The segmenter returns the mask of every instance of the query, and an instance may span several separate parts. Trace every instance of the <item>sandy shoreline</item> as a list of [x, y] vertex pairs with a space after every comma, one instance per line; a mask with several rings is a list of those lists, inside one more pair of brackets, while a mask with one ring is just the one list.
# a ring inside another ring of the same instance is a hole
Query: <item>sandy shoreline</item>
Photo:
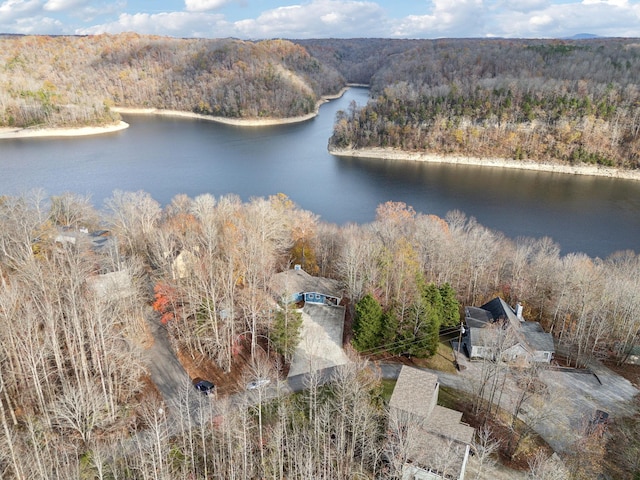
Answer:
[[[322, 104], [334, 99], [340, 98], [349, 87], [345, 87], [335, 95], [322, 97], [316, 104], [314, 111], [306, 115], [286, 118], [271, 118], [237, 119], [204, 115], [185, 111], [167, 110], [152, 108], [140, 108], [112, 107], [111, 111], [126, 114], [162, 115], [205, 120], [230, 125], [249, 127], [256, 127], [297, 123], [309, 120], [317, 116], [319, 108]], [[127, 128], [130, 125], [122, 120], [119, 124], [103, 127], [55, 128], [28, 128], [0, 127], [0, 139], [43, 137], [64, 137], [94, 135], [113, 132]]]
[[400, 160], [467, 165], [522, 169], [527, 170], [553, 172], [580, 175], [600, 176], [614, 178], [619, 178], [640, 181], [640, 170], [624, 170], [593, 165], [572, 165], [548, 163], [539, 163], [528, 161], [517, 161], [508, 159], [468, 157], [456, 155], [440, 155], [425, 153], [416, 153], [387, 148], [370, 148], [368, 149], [330, 149], [330, 154], [338, 156], [392, 160]]
[[221, 117], [206, 115], [183, 111], [147, 108], [114, 107], [110, 110], [121, 114], [152, 115], [178, 117], [203, 120], [230, 125], [248, 127], [256, 127], [296, 123], [303, 122], [315, 117], [318, 111], [302, 116], [279, 119], [270, 118], [258, 119], [244, 119]]
[[187, 118], [204, 120], [229, 125], [248, 127], [258, 127], [298, 123], [307, 121], [317, 116], [319, 111], [319, 107], [324, 103], [341, 97], [349, 87], [345, 87], [338, 94], [330, 96], [323, 96], [316, 104], [314, 111], [308, 114], [296, 117], [280, 118], [231, 118], [199, 114], [187, 111], [169, 110], [150, 108], [112, 107], [111, 110], [121, 114], [132, 114], [157, 115]]
[[96, 135], [114, 132], [128, 128], [130, 125], [122, 121], [117, 124], [105, 126], [69, 128], [28, 128], [0, 127], [0, 139], [28, 138], [39, 137], [70, 137], [79, 136]]

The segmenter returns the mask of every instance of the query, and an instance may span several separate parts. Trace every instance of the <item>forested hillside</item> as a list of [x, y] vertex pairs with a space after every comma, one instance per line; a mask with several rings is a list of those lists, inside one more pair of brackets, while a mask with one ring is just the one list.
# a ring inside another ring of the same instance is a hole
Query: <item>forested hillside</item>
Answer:
[[412, 40], [363, 39], [247, 42], [229, 39], [185, 39], [124, 34], [83, 37], [0, 37], [0, 126], [72, 126], [113, 123], [117, 116], [110, 111], [111, 106], [152, 107], [234, 118], [283, 118], [309, 114], [322, 95], [335, 94], [348, 82], [371, 84], [373, 99], [365, 109], [346, 111], [338, 120], [330, 145], [333, 149], [384, 147], [416, 152], [576, 164], [585, 163], [634, 169], [640, 165], [640, 92], [637, 82], [640, 72], [640, 43], [628, 39], [550, 40]]
[[122, 34], [79, 37], [16, 36], [0, 38], [0, 126], [72, 126], [111, 123], [117, 118], [110, 110], [110, 106], [147, 107], [178, 110], [218, 116], [241, 118], [269, 117], [273, 118], [294, 117], [312, 112], [322, 95], [337, 93], [345, 83], [340, 74], [311, 57], [303, 48], [286, 41], [274, 40], [254, 43], [228, 39], [200, 40]]
[[325, 64], [330, 65], [339, 71], [349, 83], [362, 84], [370, 84], [372, 78], [380, 69], [388, 66], [393, 56], [419, 46], [425, 42], [424, 40], [390, 39], [383, 39], [379, 38], [369, 39], [317, 39], [291, 40], [305, 47], [313, 57]]
[[[243, 348], [254, 357], [256, 375], [280, 376], [287, 361], [286, 353], [276, 361], [256, 355], [270, 344], [279, 351], [283, 334], [295, 339], [295, 332], [283, 331], [269, 284], [274, 274], [298, 263], [307, 271], [339, 280], [351, 305], [368, 303], [384, 314], [392, 349], [415, 345], [414, 355], [431, 355], [438, 326], [456, 323], [455, 305], [479, 305], [498, 294], [509, 302], [522, 301], [526, 318], [541, 321], [574, 360], [610, 356], [622, 361], [628, 346], [636, 342], [640, 319], [640, 257], [625, 251], [602, 261], [577, 254], [563, 256], [549, 238], [510, 240], [455, 211], [442, 218], [420, 214], [401, 202], [381, 205], [372, 224], [340, 227], [320, 222], [314, 213], [300, 209], [283, 194], [242, 203], [237, 197], [178, 196], [164, 208], [144, 192], [116, 192], [97, 213], [87, 198], [69, 193], [49, 199], [39, 194], [1, 198], [0, 205], [0, 461], [1, 478], [297, 478], [342, 479], [360, 471], [362, 478], [401, 478], [401, 463], [388, 462], [402, 447], [386, 440], [390, 425], [380, 395], [380, 385], [360, 361], [339, 371], [329, 387], [321, 387], [313, 376], [303, 393], [292, 396], [281, 393], [273, 402], [256, 396], [251, 404], [222, 392], [216, 402], [198, 402], [191, 385], [173, 387], [178, 404], [164, 404], [148, 379], [146, 353], [152, 341], [148, 325], [162, 318], [174, 349], [193, 362], [213, 362], [221, 372], [231, 372]], [[635, 441], [626, 441], [617, 468], [632, 473]]]
[[336, 148], [357, 148], [384, 147], [441, 154], [578, 163], [582, 162], [635, 169], [640, 165], [640, 92], [637, 82], [640, 71], [640, 42], [615, 38], [577, 41], [511, 40], [448, 40], [426, 41], [403, 53], [389, 57], [389, 61], [371, 77], [373, 100], [365, 109], [345, 112], [337, 123], [330, 145]]
[[[640, 338], [640, 256], [631, 250], [596, 260], [580, 253], [561, 256], [559, 247], [546, 237], [509, 239], [455, 210], [443, 218], [415, 212], [411, 206], [393, 202], [380, 205], [371, 224], [339, 226], [325, 223], [281, 194], [242, 202], [237, 196], [179, 195], [164, 207], [144, 192], [114, 192], [98, 212], [87, 197], [69, 193], [49, 198], [40, 191], [0, 200], [0, 478], [143, 478], [265, 478], [290, 479], [402, 478], [407, 453], [401, 429], [394, 430], [376, 371], [350, 349], [437, 358], [442, 328], [457, 326], [463, 306], [480, 305], [498, 295], [511, 304], [521, 301], [526, 319], [540, 321], [570, 365], [582, 366], [595, 359], [621, 365]], [[640, 44], [630, 40], [546, 41], [468, 40], [408, 41], [308, 41], [308, 50], [289, 41], [183, 40], [127, 34], [90, 37], [9, 37], [0, 39], [0, 125], [63, 126], [114, 122], [110, 106], [155, 107], [234, 117], [288, 117], [310, 112], [321, 95], [338, 92], [346, 80], [372, 84], [373, 102], [340, 114], [331, 143], [340, 148], [386, 147], [437, 153], [594, 163], [629, 168], [639, 167]], [[291, 344], [300, 340], [300, 320], [271, 289], [273, 276], [297, 264], [310, 274], [335, 279], [342, 287], [348, 315], [344, 347], [355, 361], [339, 369], [326, 386], [312, 374], [298, 393], [234, 395], [252, 378], [284, 379], [291, 357]], [[617, 446], [611, 434], [579, 443], [563, 458], [578, 478], [634, 478], [638, 469], [640, 420], [615, 419]], [[150, 375], [156, 326], [169, 344], [163, 353], [193, 370], [208, 368], [233, 386], [210, 402], [189, 384], [170, 384], [171, 402]], [[510, 420], [502, 424], [506, 447], [522, 442], [514, 426], [530, 384]], [[482, 387], [455, 401], [484, 404]], [[496, 391], [505, 388], [506, 374], [491, 377]], [[491, 466], [479, 434], [476, 451]], [[588, 450], [588, 473], [582, 468]]]

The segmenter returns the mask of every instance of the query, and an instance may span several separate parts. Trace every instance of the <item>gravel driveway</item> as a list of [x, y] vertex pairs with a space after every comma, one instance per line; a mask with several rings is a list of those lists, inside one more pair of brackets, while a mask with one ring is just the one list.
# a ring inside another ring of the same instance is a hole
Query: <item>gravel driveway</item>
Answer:
[[319, 370], [347, 363], [348, 359], [342, 348], [342, 343], [345, 309], [341, 306], [334, 306], [316, 305], [307, 303], [302, 311], [303, 322], [300, 342], [294, 354], [288, 376], [293, 377], [315, 370]]

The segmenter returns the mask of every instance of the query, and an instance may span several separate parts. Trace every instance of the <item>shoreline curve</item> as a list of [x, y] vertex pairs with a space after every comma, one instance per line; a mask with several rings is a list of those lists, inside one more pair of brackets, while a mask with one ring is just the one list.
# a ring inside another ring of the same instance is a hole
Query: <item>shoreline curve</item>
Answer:
[[[341, 89], [337, 94], [324, 96], [316, 102], [314, 111], [306, 115], [284, 118], [258, 118], [244, 119], [220, 117], [198, 114], [186, 111], [168, 110], [154, 108], [112, 107], [111, 111], [122, 114], [162, 115], [211, 121], [223, 124], [246, 127], [257, 127], [298, 123], [307, 121], [317, 116], [321, 105], [331, 100], [340, 98], [351, 86], [347, 86]], [[128, 123], [121, 121], [117, 124], [106, 126], [73, 127], [61, 128], [30, 128], [0, 127], [0, 140], [7, 139], [49, 137], [68, 137], [94, 135], [115, 132], [129, 127]]]
[[380, 148], [355, 149], [351, 148], [329, 148], [329, 153], [335, 156], [389, 160], [415, 161], [433, 163], [441, 163], [517, 169], [579, 175], [596, 176], [640, 181], [640, 170], [625, 170], [594, 165], [571, 165], [556, 163], [540, 163], [528, 161], [518, 161], [501, 158], [491, 158], [469, 157], [458, 155], [442, 155], [429, 153], [411, 152], [396, 149]]
[[222, 124], [245, 127], [259, 127], [291, 124], [304, 122], [314, 118], [318, 115], [319, 109], [321, 105], [332, 100], [340, 98], [350, 87], [344, 87], [336, 94], [321, 97], [316, 103], [314, 111], [308, 114], [294, 117], [278, 118], [232, 118], [199, 114], [187, 111], [152, 108], [120, 107], [112, 107], [111, 110], [117, 113], [123, 114], [146, 115], [155, 115], [195, 119], [209, 121]]
[[0, 139], [38, 138], [41, 137], [69, 137], [97, 135], [115, 132], [128, 128], [129, 124], [121, 120], [118, 124], [103, 126], [72, 127], [62, 128], [28, 128], [0, 127]]

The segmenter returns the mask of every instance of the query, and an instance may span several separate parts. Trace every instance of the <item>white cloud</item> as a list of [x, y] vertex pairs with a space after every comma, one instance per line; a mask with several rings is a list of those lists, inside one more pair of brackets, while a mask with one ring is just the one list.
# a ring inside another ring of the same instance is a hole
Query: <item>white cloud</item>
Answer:
[[126, 6], [126, 0], [120, 0], [120, 1], [97, 5], [95, 2], [87, 5], [78, 12], [74, 13], [78, 16], [86, 23], [93, 21], [96, 17], [115, 15], [122, 11]]
[[185, 0], [185, 7], [187, 11], [194, 12], [199, 12], [211, 10], [218, 9], [228, 3], [229, 3], [229, 0]]
[[0, 3], [0, 25], [4, 24], [17, 19], [22, 19], [32, 15], [40, 10], [40, 2], [37, 0], [8, 0]]
[[43, 9], [46, 11], [50, 11], [54, 12], [59, 11], [63, 11], [76, 8], [87, 3], [87, 0], [49, 0], [44, 4]]
[[620, 6], [607, 2], [586, 0], [581, 2], [559, 4], [551, 5], [530, 15], [513, 12], [502, 12], [494, 17], [491, 27], [495, 36], [516, 37], [564, 37], [579, 33], [591, 33], [603, 36], [618, 36], [635, 37], [640, 36], [640, 5], [624, 3]]
[[329, 25], [333, 24], [337, 25], [344, 21], [344, 16], [335, 12], [331, 12], [321, 16], [320, 19], [324, 24]]
[[152, 14], [144, 13], [132, 14], [121, 14], [117, 21], [85, 28], [77, 29], [75, 33], [80, 34], [119, 33], [132, 31], [143, 34], [170, 35], [184, 37], [223, 37], [230, 36], [230, 30], [222, 15], [182, 12]]
[[[134, 3], [146, 9], [163, 8], [164, 3], [118, 0], [0, 0], [0, 31], [20, 33], [88, 33], [133, 31], [182, 37], [235, 37], [249, 39], [275, 38], [380, 37], [421, 38], [456, 37], [562, 37], [580, 33], [592, 33], [604, 36], [640, 37], [640, 0], [425, 0], [404, 3], [401, 10], [390, 0], [277, 0], [276, 4], [286, 5], [256, 13], [254, 7], [274, 4], [265, 0], [182, 0], [173, 4], [184, 7], [184, 11], [135, 10]], [[228, 14], [244, 13], [245, 19], [233, 22], [225, 16], [232, 2], [242, 6], [229, 9]]]
[[505, 0], [499, 3], [499, 8], [516, 12], [529, 12], [546, 8], [550, 5], [550, 0]]
[[238, 35], [244, 38], [267, 38], [282, 37], [286, 38], [367, 37], [388, 36], [389, 22], [384, 11], [377, 3], [369, 1], [312, 0], [311, 2], [299, 5], [281, 7], [264, 12], [256, 18], [239, 21], [234, 24]]
[[535, 15], [530, 18], [529, 23], [535, 28], [541, 27], [545, 27], [553, 24], [554, 20], [550, 15], [546, 14], [542, 15]]
[[26, 34], [24, 35], [35, 34], [40, 34], [44, 33], [51, 34], [62, 34], [67, 33], [64, 24], [57, 20], [47, 17], [39, 16], [31, 16], [18, 19], [9, 25], [5, 25], [2, 21], [2, 17], [0, 14], [0, 31], [10, 31], [13, 33]]
[[424, 15], [409, 15], [397, 23], [393, 36], [400, 37], [430, 38], [443, 36], [460, 37], [481, 36], [483, 32], [483, 22], [486, 12], [486, 8], [481, 0], [462, 0], [455, 2], [444, 0], [433, 0], [432, 14]]
[[627, 7], [628, 5], [628, 1], [626, 0], [583, 0], [581, 4], [588, 5], [601, 4], [614, 6], [619, 7]]

